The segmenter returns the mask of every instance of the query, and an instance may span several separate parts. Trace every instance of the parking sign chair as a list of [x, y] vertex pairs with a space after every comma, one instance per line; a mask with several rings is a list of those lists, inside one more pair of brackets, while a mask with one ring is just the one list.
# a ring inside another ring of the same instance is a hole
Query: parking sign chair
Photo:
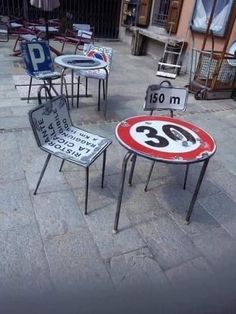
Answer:
[[43, 81], [44, 85], [48, 85], [50, 90], [53, 90], [56, 95], [58, 95], [57, 91], [54, 87], [52, 81], [60, 78], [62, 79], [61, 90], [61, 95], [63, 92], [63, 87], [65, 84], [65, 91], [68, 99], [67, 87], [65, 77], [60, 73], [54, 70], [54, 66], [53, 61], [51, 57], [50, 50], [48, 43], [43, 41], [35, 41], [31, 42], [21, 42], [21, 48], [23, 59], [24, 60], [27, 72], [30, 77], [30, 81], [29, 86], [27, 101], [29, 103], [33, 78], [39, 80]]
[[[62, 159], [62, 161], [59, 172], [61, 171], [65, 161], [71, 162], [83, 167], [86, 171], [85, 198], [85, 209], [84, 213], [87, 214], [89, 179], [89, 166], [103, 153], [102, 176], [101, 186], [103, 189], [105, 172], [106, 154], [106, 150], [112, 142], [111, 140], [79, 128], [73, 125], [70, 117], [68, 105], [65, 96], [61, 95], [50, 99], [44, 104], [40, 104], [29, 112], [29, 118], [32, 129], [39, 148], [46, 152], [48, 154], [33, 195], [36, 195], [38, 189], [50, 159], [52, 155]], [[49, 89], [43, 85], [42, 89], [46, 89], [47, 93], [50, 94]]]

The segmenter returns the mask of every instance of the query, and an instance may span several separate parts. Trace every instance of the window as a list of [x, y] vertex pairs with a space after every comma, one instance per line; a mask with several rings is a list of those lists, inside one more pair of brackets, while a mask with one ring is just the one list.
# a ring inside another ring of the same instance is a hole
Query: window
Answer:
[[[226, 31], [230, 16], [234, 0], [217, 0], [213, 15], [213, 17], [210, 28], [216, 36], [224, 36]], [[196, 0], [192, 18], [192, 26], [193, 30], [200, 32], [206, 32], [209, 21], [213, 8], [214, 0]]]
[[152, 21], [152, 25], [159, 26], [163, 26], [163, 28], [166, 24], [169, 8], [170, 4], [170, 0], [156, 0], [154, 5]]

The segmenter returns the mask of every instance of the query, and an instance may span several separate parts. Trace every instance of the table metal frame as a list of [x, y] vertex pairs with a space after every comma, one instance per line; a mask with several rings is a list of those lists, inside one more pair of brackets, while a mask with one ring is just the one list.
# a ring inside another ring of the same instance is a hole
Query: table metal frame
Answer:
[[[90, 57], [79, 55], [61, 55], [63, 56], [59, 56], [54, 59], [54, 62], [63, 67], [63, 74], [67, 69], [71, 69], [71, 87], [72, 107], [74, 107], [74, 71], [77, 70], [89, 70], [104, 69], [106, 72], [106, 76], [105, 97], [105, 105], [104, 114], [106, 117], [107, 105], [107, 99], [108, 81], [108, 77], [107, 64], [105, 61]], [[62, 58], [69, 58], [73, 59], [75, 58], [78, 60], [87, 60], [96, 61], [97, 64], [99, 61], [99, 65], [84, 66], [76, 64], [72, 64], [64, 62]], [[79, 98], [79, 95], [75, 96]], [[78, 101], [77, 103], [77, 109], [78, 107]], [[88, 97], [88, 95], [85, 96]]]

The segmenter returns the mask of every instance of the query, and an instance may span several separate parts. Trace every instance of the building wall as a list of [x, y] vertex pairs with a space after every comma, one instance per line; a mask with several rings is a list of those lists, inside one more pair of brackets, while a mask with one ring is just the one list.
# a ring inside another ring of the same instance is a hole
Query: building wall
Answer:
[[[171, 35], [174, 37], [184, 39], [188, 44], [187, 50], [185, 56], [184, 62], [185, 68], [188, 66], [188, 60], [193, 44], [191, 33], [189, 30], [189, 26], [194, 8], [195, 0], [185, 0], [183, 3], [178, 29], [176, 35]], [[161, 57], [163, 53], [164, 44], [162, 41], [154, 40], [147, 38], [146, 49], [146, 53], [151, 55], [157, 59]], [[126, 42], [132, 45], [132, 31], [131, 31], [120, 25], [120, 30], [119, 35], [121, 40]], [[202, 45], [205, 34], [194, 32], [195, 44], [195, 48], [202, 49]], [[225, 38], [219, 37], [214, 37], [214, 49], [220, 51], [223, 49], [225, 42]], [[162, 27], [152, 26], [149, 24], [147, 30], [150, 30], [159, 34], [163, 34], [168, 35], [166, 31]], [[229, 48], [236, 39], [236, 23], [234, 23], [231, 35], [228, 44], [227, 51]], [[211, 38], [208, 38], [205, 48], [211, 50]], [[151, 24], [153, 11], [154, 4], [153, 0], [150, 21]]]
[[[185, 0], [183, 4], [180, 20], [177, 32], [176, 37], [182, 38], [186, 38], [189, 44], [189, 47], [191, 47], [191, 43], [192, 41], [190, 32], [185, 33], [187, 32], [186, 31], [189, 27], [189, 23], [190, 23], [194, 7], [195, 1], [196, 0]], [[194, 32], [195, 40], [196, 48], [197, 48], [201, 49], [202, 45], [203, 39], [205, 35], [200, 33]], [[214, 42], [215, 40], [215, 50], [217, 50], [221, 51], [224, 45], [225, 41], [225, 36], [224, 38], [220, 37], [215, 37]], [[230, 47], [232, 43], [236, 38], [236, 23], [234, 23], [228, 46], [229, 47]], [[210, 37], [207, 42], [206, 49], [211, 49], [211, 42]]]

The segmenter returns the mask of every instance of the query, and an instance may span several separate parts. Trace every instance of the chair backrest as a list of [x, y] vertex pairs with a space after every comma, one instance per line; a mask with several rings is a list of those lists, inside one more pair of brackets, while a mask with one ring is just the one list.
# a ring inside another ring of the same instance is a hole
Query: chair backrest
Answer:
[[[65, 96], [61, 95], [48, 100], [46, 103], [39, 105], [35, 108], [29, 111], [29, 118], [32, 129], [34, 133], [35, 138], [39, 147], [43, 147], [45, 144], [50, 143], [53, 138], [58, 134], [62, 134], [69, 131], [72, 124], [67, 103]], [[66, 143], [61, 143], [61, 146], [66, 146]]]
[[79, 30], [83, 30], [90, 31], [91, 29], [91, 28], [90, 24], [73, 24], [73, 29], [77, 31]]
[[3, 23], [0, 22], [0, 41], [3, 42], [7, 42], [9, 39], [9, 29], [7, 24]]
[[21, 44], [21, 48], [23, 59], [25, 63], [27, 70], [28, 73], [33, 76], [37, 76], [39, 74], [43, 72], [52, 72], [54, 71], [54, 67], [50, 52], [49, 44], [43, 41], [33, 41], [31, 42], [22, 42]]
[[99, 59], [105, 61], [107, 64], [107, 70], [109, 71], [111, 67], [113, 53], [113, 49], [110, 47], [94, 46], [96, 45], [90, 44], [85, 44], [83, 50], [85, 55], [91, 57]]
[[173, 87], [169, 80], [165, 80], [158, 84], [149, 85], [146, 91], [144, 106], [144, 111], [150, 111], [152, 115], [154, 110], [160, 111], [161, 110], [169, 110], [172, 117], [173, 117], [173, 111], [179, 110], [184, 112], [186, 109], [188, 93], [188, 89], [186, 88]]
[[92, 40], [93, 38], [93, 29], [90, 24], [73, 24], [73, 28], [77, 33], [78, 38], [87, 40]]

